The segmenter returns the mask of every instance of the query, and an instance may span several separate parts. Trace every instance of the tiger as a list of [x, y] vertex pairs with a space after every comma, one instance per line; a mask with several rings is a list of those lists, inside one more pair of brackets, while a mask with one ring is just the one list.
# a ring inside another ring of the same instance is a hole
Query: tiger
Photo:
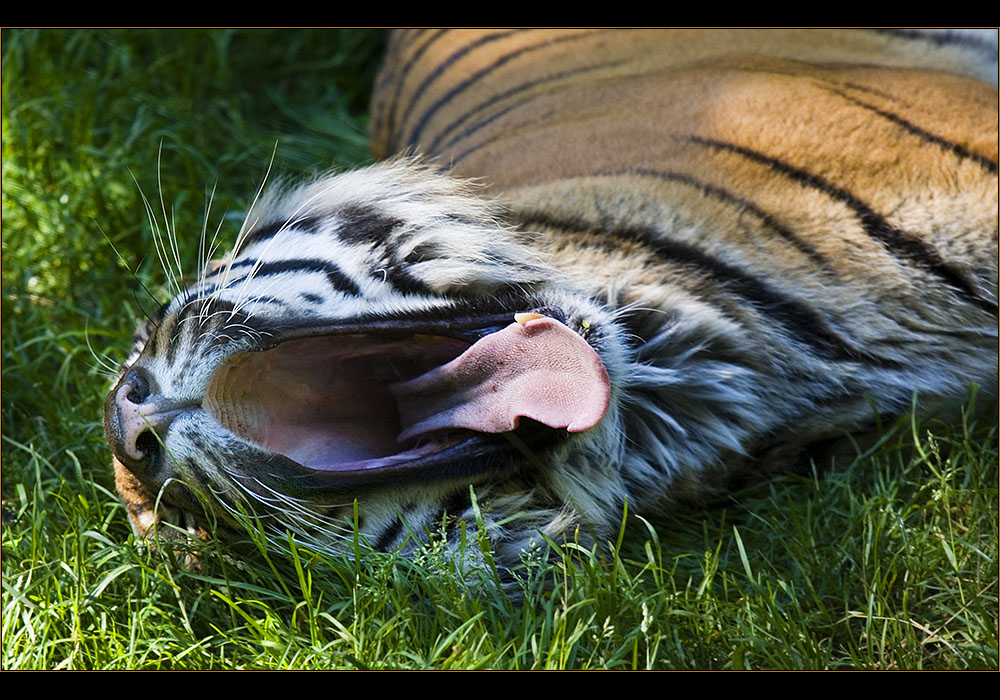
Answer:
[[198, 536], [239, 537], [250, 516], [279, 544], [291, 535], [325, 552], [350, 554], [357, 540], [377, 551], [406, 553], [434, 538], [454, 550], [473, 532], [505, 571], [547, 542], [600, 543], [618, 529], [624, 512], [655, 515], [746, 478], [759, 478], [816, 454], [815, 449], [872, 430], [874, 418], [905, 415], [916, 395], [924, 412], [949, 404], [978, 383], [981, 395], [997, 395], [998, 122], [996, 32], [926, 32], [909, 30], [418, 29], [394, 32], [372, 93], [370, 130], [376, 165], [270, 189], [249, 207], [231, 254], [206, 264], [195, 282], [142, 323], [103, 408], [117, 487], [137, 534], [164, 534], [170, 524]]

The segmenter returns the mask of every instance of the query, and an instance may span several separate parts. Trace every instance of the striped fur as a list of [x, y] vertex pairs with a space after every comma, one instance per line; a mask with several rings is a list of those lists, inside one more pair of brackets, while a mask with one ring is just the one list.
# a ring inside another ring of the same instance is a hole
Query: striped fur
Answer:
[[[542, 535], [558, 539], [582, 525], [582, 538], [603, 538], [618, 524], [624, 501], [642, 513], [713, 487], [735, 473], [761, 474], [823, 443], [870, 428], [875, 413], [892, 417], [908, 410], [915, 389], [928, 410], [962, 397], [972, 381], [995, 397], [997, 385], [997, 91], [984, 81], [996, 77], [996, 34], [865, 31], [411, 30], [395, 34], [373, 98], [373, 147], [388, 163], [272, 193], [254, 206], [232, 256], [167, 305], [142, 329], [105, 412], [120, 489], [141, 532], [161, 517], [203, 526], [205, 499], [222, 529], [239, 526], [239, 511], [255, 512], [278, 533], [287, 528], [330, 550], [350, 540], [354, 500], [358, 499], [361, 536], [378, 549], [397, 549], [414, 533], [443, 531], [451, 539], [483, 522], [499, 561], [509, 566]], [[611, 403], [599, 425], [579, 433], [550, 430], [527, 450], [512, 447], [423, 469], [337, 478], [266, 449], [219, 416], [230, 410], [214, 393], [224, 372], [238, 372], [244, 359], [320, 336], [359, 338], [404, 328], [481, 336], [523, 310], [561, 319], [596, 349], [611, 382]], [[156, 419], [130, 459], [123, 411], [134, 404]], [[452, 177], [477, 179], [476, 190]], [[397, 156], [421, 153], [420, 163]]]

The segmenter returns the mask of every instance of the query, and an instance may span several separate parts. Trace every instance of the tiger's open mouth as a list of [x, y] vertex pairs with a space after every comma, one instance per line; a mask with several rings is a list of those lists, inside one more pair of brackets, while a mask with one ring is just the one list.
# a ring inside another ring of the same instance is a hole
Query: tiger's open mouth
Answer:
[[215, 372], [203, 406], [225, 429], [271, 452], [278, 453], [311, 470], [342, 473], [385, 472], [472, 457], [510, 445], [489, 437], [515, 432], [524, 417], [552, 429], [579, 432], [598, 424], [611, 399], [608, 375], [596, 352], [583, 338], [558, 320], [536, 313], [518, 314], [510, 324], [473, 333], [452, 333], [442, 328], [401, 329], [309, 334], [283, 341], [268, 349], [231, 358]]

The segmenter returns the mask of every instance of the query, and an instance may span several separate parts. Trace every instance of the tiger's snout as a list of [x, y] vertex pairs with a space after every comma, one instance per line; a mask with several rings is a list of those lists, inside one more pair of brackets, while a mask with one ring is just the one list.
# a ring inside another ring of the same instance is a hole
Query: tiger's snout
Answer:
[[104, 418], [105, 432], [114, 456], [144, 483], [153, 484], [164, 480], [164, 474], [157, 479], [158, 464], [166, 461], [159, 459], [164, 438], [172, 422], [187, 408], [150, 391], [150, 384], [141, 374], [133, 370], [128, 372], [108, 395], [105, 403]]

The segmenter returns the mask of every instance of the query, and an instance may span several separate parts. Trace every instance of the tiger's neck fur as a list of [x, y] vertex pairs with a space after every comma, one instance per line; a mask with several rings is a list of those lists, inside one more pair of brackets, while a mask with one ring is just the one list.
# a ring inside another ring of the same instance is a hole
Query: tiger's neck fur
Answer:
[[916, 388], [926, 407], [960, 396], [972, 379], [996, 394], [997, 282], [997, 95], [983, 80], [996, 81], [996, 37], [985, 34], [840, 31], [484, 30], [466, 33], [457, 48], [445, 30], [423, 30], [395, 34], [373, 105], [373, 142], [377, 155], [408, 149], [432, 158], [457, 176], [480, 178], [490, 192], [501, 192], [516, 226], [539, 235], [536, 243], [580, 289], [618, 313], [634, 349], [624, 391], [627, 476], [641, 485], [635, 493], [662, 493], [657, 480], [782, 446], [802, 445], [866, 427], [874, 420], [869, 398], [884, 416], [907, 411]]

